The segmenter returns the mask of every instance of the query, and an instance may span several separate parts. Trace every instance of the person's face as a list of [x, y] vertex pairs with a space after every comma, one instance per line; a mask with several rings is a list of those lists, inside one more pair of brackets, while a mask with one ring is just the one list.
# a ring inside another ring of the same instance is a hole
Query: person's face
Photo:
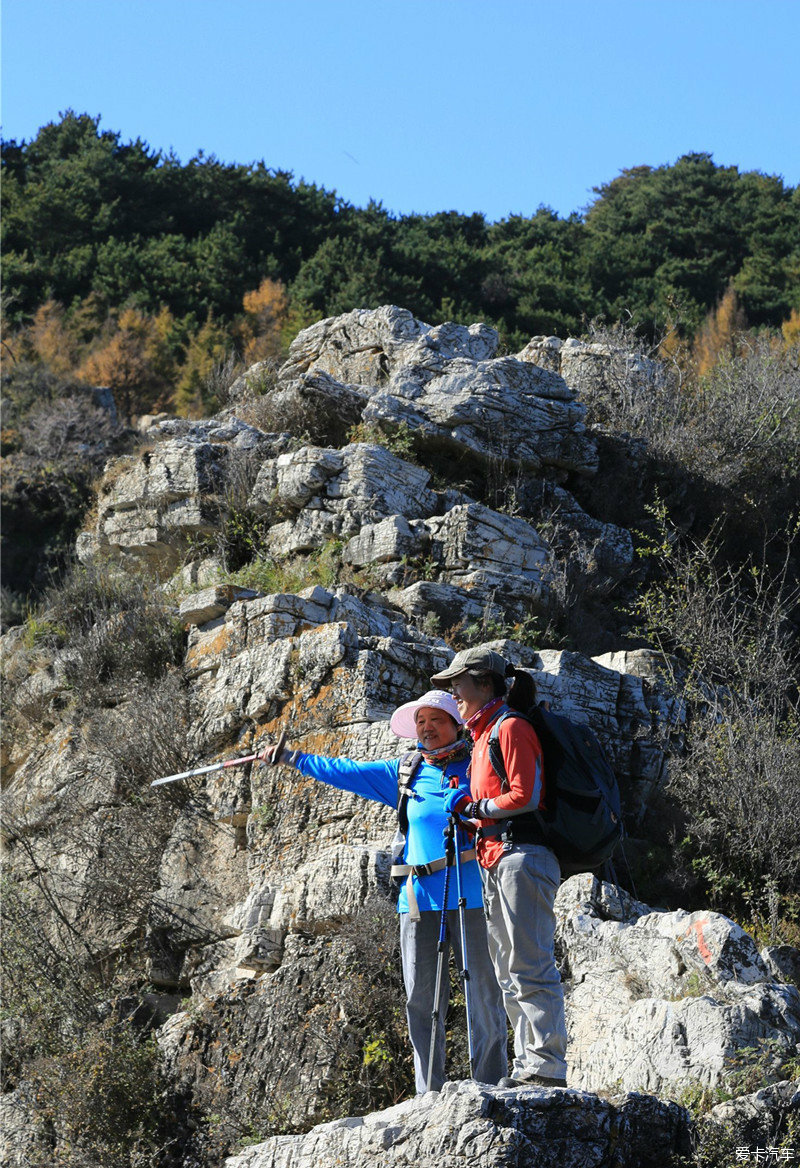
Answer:
[[434, 750], [456, 742], [458, 727], [453, 718], [443, 710], [432, 707], [422, 707], [415, 713], [415, 722], [418, 738], [423, 747], [430, 750]]
[[492, 693], [491, 684], [483, 685], [469, 673], [463, 673], [450, 681], [450, 688], [455, 698], [460, 715], [466, 721], [476, 713], [491, 699]]

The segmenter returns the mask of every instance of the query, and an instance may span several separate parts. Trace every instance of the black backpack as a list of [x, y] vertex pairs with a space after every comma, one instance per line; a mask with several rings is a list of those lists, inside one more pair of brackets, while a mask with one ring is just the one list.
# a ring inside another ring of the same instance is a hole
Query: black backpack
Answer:
[[[492, 766], [503, 784], [507, 784], [507, 775], [498, 736], [500, 723], [508, 717], [523, 717], [532, 724], [540, 741], [543, 753], [546, 793], [546, 807], [519, 818], [533, 818], [545, 844], [555, 852], [564, 874], [590, 870], [610, 860], [624, 833], [619, 789], [616, 777], [595, 734], [588, 726], [571, 721], [540, 706], [525, 714], [509, 709], [502, 712], [495, 721], [489, 736], [489, 755]], [[504, 834], [513, 841], [516, 819], [510, 818]]]

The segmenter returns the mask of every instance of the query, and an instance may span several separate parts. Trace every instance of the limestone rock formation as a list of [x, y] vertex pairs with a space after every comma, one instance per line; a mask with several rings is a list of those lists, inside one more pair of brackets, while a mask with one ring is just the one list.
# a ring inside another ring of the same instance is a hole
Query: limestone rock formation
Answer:
[[249, 456], [277, 452], [286, 442], [279, 436], [269, 436], [236, 420], [230, 423], [182, 425], [164, 422], [148, 435], [165, 434], [163, 440], [133, 456], [121, 456], [108, 464], [101, 489], [94, 530], [80, 535], [77, 546], [79, 558], [86, 562], [100, 554], [144, 562], [161, 576], [176, 570], [182, 563], [189, 540], [213, 533], [224, 519], [227, 507], [226, 486], [232, 478], [234, 464]]
[[493, 358], [498, 344], [497, 332], [484, 324], [475, 324], [468, 328], [450, 323], [433, 328], [417, 319], [407, 310], [392, 306], [384, 306], [376, 310], [356, 310], [339, 317], [325, 319], [303, 330], [292, 343], [287, 361], [281, 372], [283, 381], [291, 381], [316, 368], [341, 382], [368, 386], [381, 384], [405, 364], [421, 364], [428, 367], [458, 358], [477, 360]]
[[535, 336], [517, 356], [519, 360], [532, 363], [561, 376], [573, 392], [587, 400], [597, 393], [613, 394], [625, 391], [646, 393], [649, 389], [662, 384], [667, 375], [663, 366], [652, 359], [627, 352], [608, 343], [593, 343], [571, 338], [565, 340], [555, 337]]
[[716, 1127], [719, 1135], [734, 1141], [738, 1148], [761, 1149], [762, 1157], [770, 1155], [769, 1149], [773, 1149], [772, 1156], [789, 1163], [794, 1149], [788, 1146], [800, 1120], [800, 1087], [795, 1079], [772, 1084], [757, 1091], [716, 1105], [710, 1112], [708, 1123]]
[[[186, 664], [192, 679], [195, 704], [202, 712], [193, 729], [198, 752], [205, 754], [229, 741], [284, 725], [293, 745], [314, 751], [367, 758], [399, 749], [387, 726], [390, 713], [409, 694], [428, 686], [428, 679], [453, 653], [443, 642], [425, 636], [395, 612], [359, 600], [340, 589], [333, 593], [317, 586], [300, 595], [275, 595], [233, 602], [223, 615], [190, 629]], [[365, 894], [378, 888], [388, 863], [388, 846], [392, 831], [391, 813], [346, 795], [256, 770], [244, 783], [212, 776], [205, 789], [218, 818], [244, 826], [253, 807], [279, 803], [281, 823], [272, 830], [281, 832], [281, 866], [274, 871], [268, 856], [251, 869], [252, 885], [243, 904], [229, 908], [227, 936], [242, 935], [226, 958], [230, 977], [241, 964], [258, 970], [274, 967], [291, 921], [325, 919], [334, 895], [342, 912], [352, 912]], [[587, 717], [608, 745], [618, 744], [614, 755], [620, 774], [627, 777], [631, 805], [637, 806], [665, 766], [664, 743], [658, 743], [662, 711], [655, 688], [646, 695], [636, 681], [576, 654], [544, 652], [519, 663], [532, 666], [541, 693], [563, 709]], [[340, 836], [323, 845], [319, 839], [312, 853], [294, 825], [307, 821], [311, 805], [334, 808]], [[183, 609], [203, 611], [200, 603], [186, 599]], [[249, 826], [251, 849], [259, 832], [255, 821]], [[178, 869], [172, 881], [180, 890], [186, 877]], [[346, 869], [358, 876], [352, 884], [340, 878]], [[512, 658], [517, 657], [512, 645], [498, 644]], [[632, 685], [640, 703], [634, 707], [627, 683]]]
[[498, 335], [480, 324], [467, 328], [451, 324], [432, 327], [414, 319], [406, 310], [388, 306], [373, 311], [361, 310], [320, 322], [297, 335], [280, 375], [279, 394], [314, 400], [321, 396], [331, 408], [339, 397], [348, 421], [358, 409], [364, 422], [392, 426], [403, 424], [412, 428], [422, 439], [480, 459], [499, 458], [530, 468], [594, 473], [597, 467], [597, 451], [584, 427], [585, 410], [562, 377], [530, 362], [512, 357], [495, 357]]
[[[493, 510], [460, 492], [431, 490], [429, 472], [374, 444], [356, 443], [337, 449], [308, 446], [271, 456], [279, 440], [264, 435], [246, 454], [255, 481], [242, 500], [268, 527], [265, 550], [278, 559], [321, 549], [333, 541], [344, 543], [343, 559], [357, 567], [369, 566], [377, 582], [401, 589], [394, 601], [409, 614], [415, 612], [414, 594], [406, 601], [402, 592], [423, 580], [440, 586], [437, 606], [445, 629], [477, 611], [469, 596], [478, 594], [481, 611], [487, 601], [517, 617], [546, 602], [555, 553], [526, 518]], [[242, 450], [227, 438], [205, 443], [189, 435], [171, 439], [109, 468], [94, 531], [79, 538], [79, 554], [85, 563], [100, 555], [143, 561], [162, 578], [174, 572], [185, 558], [192, 539], [214, 536], [225, 523], [234, 478], [241, 473]], [[630, 534], [592, 520], [570, 499], [570, 528], [593, 549], [606, 568], [624, 572], [631, 562]]]
[[226, 1168], [367, 1168], [378, 1163], [395, 1168], [458, 1168], [468, 1162], [485, 1168], [542, 1168], [556, 1163], [562, 1168], [581, 1168], [612, 1163], [620, 1168], [660, 1168], [679, 1155], [687, 1155], [690, 1147], [688, 1117], [681, 1107], [641, 1095], [627, 1095], [612, 1102], [583, 1092], [534, 1088], [515, 1091], [486, 1088], [472, 1082], [446, 1083], [441, 1091], [412, 1099], [384, 1111], [357, 1118], [342, 1119], [316, 1127], [306, 1135], [276, 1137], [226, 1160]]
[[569, 1042], [569, 1083], [595, 1090], [615, 1085], [625, 1090], [664, 1094], [691, 1083], [716, 1088], [733, 1075], [735, 1051], [772, 1044], [789, 1056], [800, 1041], [800, 991], [796, 986], [775, 982], [752, 939], [735, 923], [715, 912], [656, 912], [591, 876], [581, 874], [562, 884], [557, 897], [558, 937], [566, 974]]

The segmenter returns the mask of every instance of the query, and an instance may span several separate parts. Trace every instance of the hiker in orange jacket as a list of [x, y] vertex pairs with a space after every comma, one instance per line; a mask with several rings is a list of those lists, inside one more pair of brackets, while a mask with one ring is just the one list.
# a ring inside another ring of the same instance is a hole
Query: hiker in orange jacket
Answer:
[[[546, 846], [534, 812], [544, 807], [546, 781], [541, 746], [533, 726], [523, 718], [508, 716], [515, 710], [526, 712], [535, 702], [534, 680], [495, 652], [478, 648], [457, 653], [450, 666], [432, 678], [432, 684], [451, 689], [474, 744], [471, 764], [470, 799], [454, 789], [446, 798], [446, 807], [479, 825], [477, 849], [481, 872], [490, 951], [514, 1037], [513, 1077], [501, 1080], [501, 1085], [514, 1086], [526, 1083], [552, 1087], [566, 1086], [566, 1032], [562, 987], [554, 956], [554, 899], [560, 880], [560, 866], [552, 849]], [[489, 740], [493, 726], [499, 720], [498, 739], [508, 780], [503, 782], [490, 763]]]

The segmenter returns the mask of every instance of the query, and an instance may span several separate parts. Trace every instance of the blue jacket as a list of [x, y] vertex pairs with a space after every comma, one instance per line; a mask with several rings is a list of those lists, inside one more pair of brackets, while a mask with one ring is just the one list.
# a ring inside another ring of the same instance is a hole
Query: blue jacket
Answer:
[[[408, 864], [428, 863], [443, 856], [445, 845], [443, 833], [448, 821], [444, 809], [444, 797], [450, 789], [450, 777], [458, 777], [458, 787], [469, 797], [468, 758], [446, 766], [444, 771], [422, 760], [411, 785], [412, 794], [407, 803], [408, 831], [403, 854], [396, 861]], [[302, 773], [332, 786], [396, 808], [398, 796], [399, 758], [364, 763], [344, 758], [335, 758], [299, 753], [294, 764]], [[413, 879], [413, 887], [420, 911], [442, 911], [446, 869]], [[481, 908], [483, 903], [478, 862], [473, 859], [462, 864], [462, 891], [468, 908]], [[455, 869], [449, 874], [448, 909], [458, 907]], [[398, 900], [398, 913], [409, 912], [406, 890], [403, 883]], [[463, 832], [459, 832], [459, 844], [461, 851], [473, 847], [473, 843]]]

